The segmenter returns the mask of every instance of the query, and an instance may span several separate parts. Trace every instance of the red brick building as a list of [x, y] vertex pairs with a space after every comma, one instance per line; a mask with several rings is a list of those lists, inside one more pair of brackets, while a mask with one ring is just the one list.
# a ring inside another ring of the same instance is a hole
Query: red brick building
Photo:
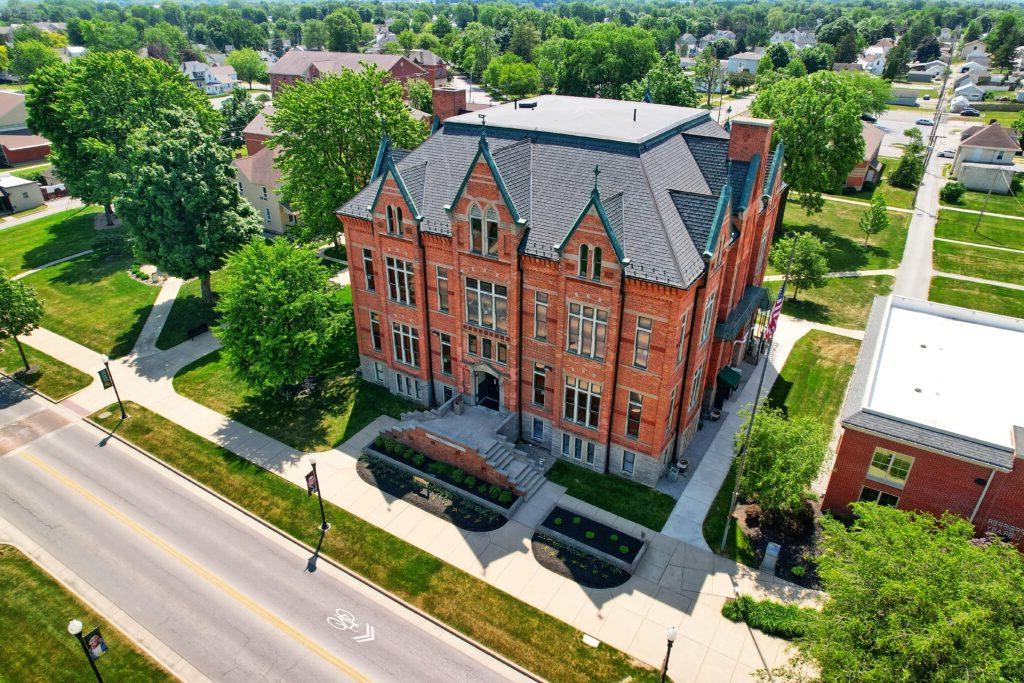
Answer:
[[947, 510], [970, 520], [979, 534], [992, 531], [1024, 544], [1024, 438], [1024, 367], [1017, 358], [1024, 347], [1024, 321], [952, 306], [892, 296], [875, 301], [842, 414], [843, 431], [822, 508], [840, 516], [849, 516], [849, 503], [864, 500], [940, 515]]
[[272, 95], [276, 95], [283, 86], [292, 84], [300, 80], [312, 81], [324, 74], [337, 73], [344, 69], [360, 72], [364, 68], [362, 64], [372, 64], [389, 73], [403, 85], [410, 79], [417, 78], [429, 81], [428, 72], [403, 56], [396, 55], [294, 50], [288, 51], [268, 69]]
[[369, 185], [338, 211], [347, 238], [363, 377], [426, 405], [458, 399], [518, 416], [517, 436], [582, 466], [654, 484], [692, 438], [702, 409], [736, 377], [725, 367], [738, 363], [750, 342], [771, 235], [782, 208], [782, 144], [771, 150], [772, 122], [737, 118], [725, 129], [701, 110], [612, 100], [546, 96], [454, 117], [412, 153], [395, 149], [384, 139]]

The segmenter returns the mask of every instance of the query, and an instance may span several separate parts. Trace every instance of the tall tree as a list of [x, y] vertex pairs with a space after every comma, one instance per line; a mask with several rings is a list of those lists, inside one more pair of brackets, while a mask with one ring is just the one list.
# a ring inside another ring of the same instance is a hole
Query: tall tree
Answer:
[[649, 92], [654, 103], [686, 107], [696, 107], [700, 102], [692, 80], [682, 69], [678, 58], [673, 54], [665, 54], [642, 79], [635, 81], [624, 88], [622, 95], [624, 99], [639, 101]]
[[769, 254], [769, 260], [773, 267], [782, 272], [789, 271], [789, 281], [788, 286], [792, 286], [792, 300], [796, 301], [800, 290], [824, 287], [828, 281], [828, 264], [825, 254], [825, 247], [819, 238], [808, 232], [796, 233], [775, 240]]
[[924, 62], [941, 59], [941, 51], [939, 43], [936, 37], [932, 35], [926, 35], [917, 46], [916, 57], [917, 62]]
[[411, 79], [406, 83], [406, 87], [411, 105], [415, 108], [426, 113], [432, 113], [433, 88], [430, 83], [422, 79]]
[[865, 233], [865, 245], [867, 245], [871, 236], [884, 231], [889, 228], [889, 218], [885, 198], [881, 193], [877, 193], [872, 199], [870, 208], [864, 213], [859, 222], [860, 230]]
[[347, 7], [334, 10], [324, 19], [328, 34], [328, 48], [333, 51], [354, 52], [358, 50], [361, 27], [361, 21], [355, 10]]
[[[938, 519], [926, 513], [912, 512], [870, 503], [854, 503], [852, 526], [825, 517], [817, 569], [827, 598], [797, 646], [805, 661], [827, 681], [1024, 681], [1024, 584], [1024, 559], [1015, 547], [994, 537], [976, 542], [972, 525], [964, 519], [948, 513]], [[783, 675], [797, 680], [798, 673], [790, 670]]]
[[140, 129], [131, 136], [129, 159], [131, 171], [125, 181], [126, 190], [119, 204], [119, 211], [130, 230], [137, 255], [176, 277], [199, 278], [203, 300], [211, 305], [213, 301], [210, 273], [220, 267], [226, 255], [261, 232], [261, 224], [252, 206], [238, 193], [230, 167], [230, 153], [216, 138], [197, 127], [189, 114], [181, 112], [180, 124], [167, 130]]
[[907, 130], [905, 134], [909, 141], [904, 148], [904, 152], [896, 168], [889, 177], [890, 184], [906, 189], [916, 189], [922, 179], [924, 171], [924, 159], [925, 147], [923, 143], [922, 134], [919, 128], [914, 127]]
[[282, 149], [276, 161], [282, 173], [281, 191], [285, 199], [299, 214], [298, 234], [304, 241], [315, 242], [328, 238], [336, 239], [341, 226], [335, 214], [336, 209], [356, 193], [368, 182], [381, 138], [386, 133], [397, 147], [415, 148], [425, 137], [425, 128], [412, 117], [403, 101], [403, 87], [387, 73], [370, 64], [360, 73], [345, 71], [338, 75], [327, 75], [310, 83], [300, 82], [278, 94], [274, 100], [275, 114], [269, 117], [270, 126], [277, 133], [270, 142]]
[[986, 37], [986, 45], [992, 56], [993, 66], [1009, 69], [1013, 64], [1016, 48], [1020, 45], [1022, 37], [1021, 23], [1015, 14], [1008, 12], [1001, 15], [993, 28]]
[[724, 71], [718, 58], [710, 47], [706, 47], [696, 58], [694, 66], [694, 76], [699, 89], [706, 93], [706, 103], [710, 105], [713, 93], [722, 82], [724, 75]]
[[236, 87], [223, 103], [221, 109], [221, 114], [224, 120], [224, 126], [221, 141], [232, 150], [244, 144], [243, 133], [244, 128], [260, 113], [261, 105], [250, 98], [248, 91]]
[[227, 58], [227, 63], [234, 68], [239, 79], [248, 82], [251, 89], [254, 81], [264, 81], [267, 77], [267, 67], [261, 56], [254, 50], [250, 48], [244, 48], [233, 51]]
[[885, 79], [890, 81], [899, 80], [907, 75], [909, 70], [910, 48], [907, 40], [903, 38], [890, 50], [886, 57], [882, 75]]
[[300, 383], [323, 368], [325, 358], [335, 343], [344, 321], [345, 296], [340, 287], [331, 281], [331, 273], [311, 250], [297, 247], [283, 239], [269, 244], [257, 237], [229, 257], [230, 276], [218, 302], [217, 310], [220, 314], [217, 332], [229, 365], [242, 380], [254, 387], [265, 389]]
[[15, 43], [11, 51], [10, 66], [11, 73], [23, 79], [28, 79], [42, 68], [61, 62], [55, 50], [47, 42], [32, 40], [24, 40]]
[[536, 93], [540, 90], [541, 82], [539, 72], [535, 65], [527, 63], [521, 58], [511, 53], [507, 53], [493, 58], [483, 74], [483, 81], [503, 95], [506, 99], [520, 99]]
[[30, 128], [50, 140], [54, 165], [72, 195], [86, 202], [105, 205], [108, 225], [112, 223], [112, 202], [120, 195], [123, 179], [131, 174], [126, 172], [127, 142], [131, 132], [147, 127], [156, 130], [176, 122], [178, 109], [189, 110], [201, 130], [215, 134], [220, 130], [221, 118], [210, 106], [205, 96], [174, 67], [162, 61], [141, 58], [129, 51], [91, 53], [67, 63], [58, 63], [40, 71], [30, 80], [33, 86], [26, 94]]
[[27, 334], [38, 327], [43, 315], [43, 308], [34, 290], [21, 280], [11, 280], [0, 269], [0, 340], [13, 337], [17, 346], [26, 372], [31, 369], [18, 336]]
[[616, 24], [597, 24], [588, 28], [581, 38], [567, 42], [563, 63], [559, 71], [558, 91], [563, 94], [582, 96], [597, 96], [618, 99], [624, 86], [643, 77], [657, 61], [658, 55], [653, 37], [647, 32], [637, 27], [623, 27]]
[[809, 213], [820, 210], [822, 205], [821, 192], [831, 190], [846, 178], [855, 165], [863, 159], [864, 147], [860, 117], [862, 113], [862, 95], [852, 80], [830, 71], [820, 71], [801, 78], [784, 78], [762, 88], [750, 108], [754, 116], [775, 119], [775, 138], [785, 142], [785, 158], [784, 177], [793, 189], [800, 192], [799, 202]]
[[304, 46], [309, 49], [316, 50], [323, 49], [330, 39], [330, 34], [324, 21], [317, 19], [310, 19], [302, 24], [302, 41]]

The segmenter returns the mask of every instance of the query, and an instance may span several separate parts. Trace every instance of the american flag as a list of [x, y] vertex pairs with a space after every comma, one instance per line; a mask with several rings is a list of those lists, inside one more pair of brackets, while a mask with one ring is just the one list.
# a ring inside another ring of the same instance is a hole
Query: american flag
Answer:
[[773, 306], [766, 326], [764, 338], [767, 342], [772, 339], [777, 326], [778, 319], [782, 309], [785, 291], [785, 281], [781, 286], [776, 300]]

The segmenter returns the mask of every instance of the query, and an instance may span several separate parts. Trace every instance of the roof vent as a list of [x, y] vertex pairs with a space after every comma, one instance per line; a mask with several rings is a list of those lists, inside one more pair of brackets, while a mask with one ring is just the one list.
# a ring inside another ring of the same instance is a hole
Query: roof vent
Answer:
[[536, 101], [532, 102], [523, 102], [518, 104], [518, 107], [524, 109], [535, 109], [537, 106], [537, 102]]

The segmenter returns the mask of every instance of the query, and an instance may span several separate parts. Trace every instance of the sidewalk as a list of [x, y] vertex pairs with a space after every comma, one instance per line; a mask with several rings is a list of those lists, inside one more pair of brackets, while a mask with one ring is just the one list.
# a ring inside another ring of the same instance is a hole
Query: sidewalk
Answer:
[[13, 216], [0, 222], [0, 230], [2, 230], [70, 209], [80, 208], [85, 205], [80, 200], [73, 198], [65, 197], [53, 200], [46, 204], [47, 208], [21, 216]]
[[[651, 544], [634, 577], [616, 589], [589, 589], [540, 567], [530, 549], [533, 529], [555, 502], [632, 534], [640, 534], [640, 526], [566, 495], [564, 488], [548, 482], [518, 509], [512, 521], [490, 533], [464, 531], [417, 507], [388, 496], [359, 477], [355, 468], [363, 446], [396, 420], [382, 416], [339, 447], [317, 455], [323, 497], [363, 519], [652, 666], [659, 667], [664, 653], [664, 634], [670, 625], [680, 629], [669, 673], [677, 681], [751, 680], [755, 670], [779, 665], [788, 657], [786, 641], [759, 633], [754, 632], [721, 616], [721, 606], [737, 592], [812, 605], [819, 595], [710, 553], [704, 543], [690, 545], [675, 535], [643, 530]], [[220, 347], [210, 333], [160, 353], [141, 340], [135, 352], [110, 364], [121, 395], [257, 464], [301, 487], [309, 467], [308, 455], [175, 393], [171, 378], [182, 367]], [[29, 341], [46, 353], [92, 373], [98, 368], [99, 354], [45, 330], [37, 330]], [[96, 383], [64, 402], [77, 412], [91, 412], [113, 402], [113, 394]], [[780, 328], [775, 363], [781, 364], [793, 343], [811, 324], [786, 321]], [[157, 336], [165, 313], [157, 306], [147, 324], [147, 339]], [[714, 469], [711, 457], [697, 471]], [[170, 284], [158, 300], [170, 300]], [[731, 440], [731, 431], [722, 430], [722, 441]]]
[[[827, 273], [827, 276], [831, 278], [847, 278], [862, 277], [882, 275], [888, 275], [892, 276], [896, 274], [896, 269], [879, 269], [875, 270], [839, 271]], [[777, 274], [775, 275], [766, 275], [763, 281], [770, 282], [781, 281], [785, 279], [785, 274]]]

